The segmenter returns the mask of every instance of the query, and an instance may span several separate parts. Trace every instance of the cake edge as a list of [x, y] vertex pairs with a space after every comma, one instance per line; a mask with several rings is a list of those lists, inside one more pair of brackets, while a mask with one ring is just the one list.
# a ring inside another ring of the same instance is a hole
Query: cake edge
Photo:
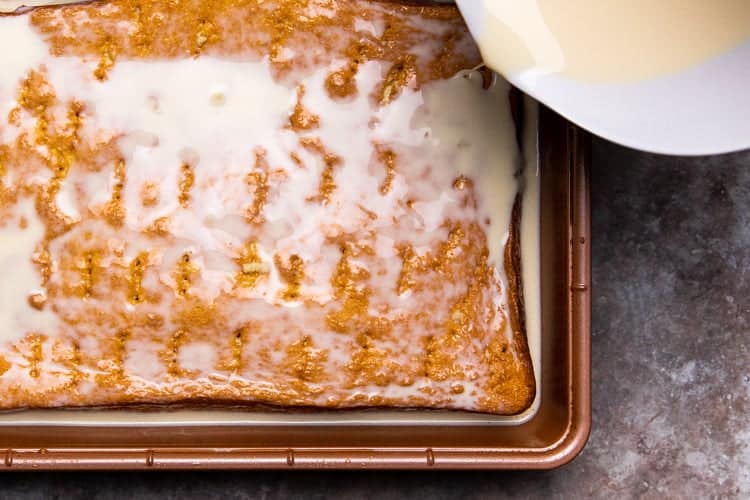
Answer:
[[500, 413], [509, 416], [519, 414], [531, 407], [536, 395], [536, 383], [527, 336], [524, 296], [524, 286], [522, 278], [521, 235], [520, 236], [523, 199], [520, 192], [514, 202], [509, 230], [504, 254], [504, 268], [508, 286], [509, 308], [509, 313], [514, 349], [518, 356], [517, 362], [519, 366], [521, 375], [519, 391], [515, 393], [515, 397], [507, 401]]

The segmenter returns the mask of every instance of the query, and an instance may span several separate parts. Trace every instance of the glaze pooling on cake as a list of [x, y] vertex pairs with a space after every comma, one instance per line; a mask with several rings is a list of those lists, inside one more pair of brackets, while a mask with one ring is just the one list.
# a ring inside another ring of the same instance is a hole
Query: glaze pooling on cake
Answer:
[[505, 83], [497, 81], [486, 87], [475, 48], [454, 9], [422, 9], [389, 4], [319, 1], [145, 3], [123, 0], [36, 11], [17, 17], [0, 17], [0, 40], [12, 32], [27, 58], [8, 57], [8, 72], [0, 76], [0, 169], [2, 175], [0, 267], [13, 278], [0, 287], [4, 330], [0, 338], [0, 407], [69, 406], [182, 401], [192, 399], [332, 407], [410, 406], [518, 413], [533, 400], [534, 382], [523, 330], [510, 322], [521, 292], [508, 288], [519, 269], [506, 267], [505, 253], [515, 251], [508, 237], [521, 215], [510, 215], [519, 189], [515, 174], [519, 161]]

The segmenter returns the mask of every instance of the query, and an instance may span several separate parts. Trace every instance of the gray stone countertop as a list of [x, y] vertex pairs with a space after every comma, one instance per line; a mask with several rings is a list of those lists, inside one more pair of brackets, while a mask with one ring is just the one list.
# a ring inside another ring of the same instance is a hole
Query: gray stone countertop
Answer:
[[593, 428], [588, 446], [572, 464], [551, 472], [365, 472], [332, 472], [46, 473], [0, 474], [0, 498], [114, 499], [119, 498], [159, 499], [322, 498], [332, 497], [372, 499], [450, 498], [750, 498], [750, 180], [750, 152], [694, 159], [664, 157], [635, 152], [598, 140], [594, 146], [592, 194], [593, 238]]

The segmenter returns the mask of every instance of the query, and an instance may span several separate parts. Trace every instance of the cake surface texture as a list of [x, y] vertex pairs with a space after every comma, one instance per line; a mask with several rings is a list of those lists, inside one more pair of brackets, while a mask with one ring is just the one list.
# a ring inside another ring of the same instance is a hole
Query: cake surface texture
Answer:
[[518, 173], [520, 161], [507, 84], [478, 69], [482, 59], [455, 7], [418, 7], [389, 2], [345, 0], [115, 0], [34, 10], [0, 19], [0, 168], [0, 409], [187, 403], [221, 403], [326, 408], [387, 407], [444, 408], [514, 415], [528, 408], [535, 396], [535, 382], [525, 335], [519, 237], [522, 198]]

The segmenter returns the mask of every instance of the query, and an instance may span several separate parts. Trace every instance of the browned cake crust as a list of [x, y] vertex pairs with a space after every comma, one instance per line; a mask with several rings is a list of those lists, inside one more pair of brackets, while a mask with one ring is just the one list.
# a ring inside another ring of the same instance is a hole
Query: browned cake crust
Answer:
[[513, 414], [522, 412], [532, 404], [536, 393], [536, 384], [530, 356], [526, 331], [526, 313], [524, 305], [524, 292], [522, 276], [522, 267], [520, 234], [523, 200], [520, 194], [514, 202], [512, 217], [508, 240], [506, 244], [504, 265], [509, 288], [510, 319], [513, 336], [513, 349], [518, 353], [517, 368], [517, 375], [513, 378], [517, 380], [516, 390], [509, 392], [507, 409], [508, 413]]
[[[199, 404], [238, 404], [325, 408], [394, 407], [458, 409], [512, 415], [528, 409], [536, 394], [526, 335], [520, 239], [522, 197], [509, 174], [508, 215], [484, 213], [481, 180], [464, 174], [457, 165], [483, 140], [464, 136], [453, 145], [451, 134], [472, 125], [442, 108], [444, 101], [461, 91], [469, 103], [492, 98], [506, 87], [480, 88], [451, 77], [479, 65], [479, 54], [454, 7], [431, 8], [349, 0], [202, 0], [170, 1], [104, 0], [79, 6], [40, 9], [19, 17], [49, 53], [11, 84], [0, 79], [0, 103], [15, 102], [0, 119], [0, 234], [17, 233], [20, 242], [39, 232], [24, 256], [12, 256], [20, 267], [33, 265], [34, 284], [18, 284], [28, 299], [0, 341], [0, 408]], [[158, 94], [167, 87], [142, 64], [210, 63], [220, 72], [248, 71], [269, 97], [246, 96], [238, 89], [211, 91], [206, 121], [218, 109], [249, 98], [248, 115], [225, 125], [247, 122], [250, 133], [238, 126], [201, 145], [202, 134], [183, 145], [150, 114], [168, 113], [171, 96]], [[497, 216], [509, 233], [500, 255], [490, 255], [492, 219]], [[405, 122], [428, 120], [424, 135], [401, 130], [387, 112], [413, 113]], [[109, 106], [108, 96], [123, 100], [122, 83], [139, 93], [126, 107]], [[441, 120], [451, 122], [442, 141], [430, 142], [429, 132], [440, 133]], [[338, 130], [334, 118], [353, 121], [351, 130]], [[117, 71], [130, 62], [138, 78]], [[342, 105], [360, 110], [344, 117]], [[280, 105], [264, 108], [275, 97]], [[413, 111], [417, 99], [425, 110]]]

